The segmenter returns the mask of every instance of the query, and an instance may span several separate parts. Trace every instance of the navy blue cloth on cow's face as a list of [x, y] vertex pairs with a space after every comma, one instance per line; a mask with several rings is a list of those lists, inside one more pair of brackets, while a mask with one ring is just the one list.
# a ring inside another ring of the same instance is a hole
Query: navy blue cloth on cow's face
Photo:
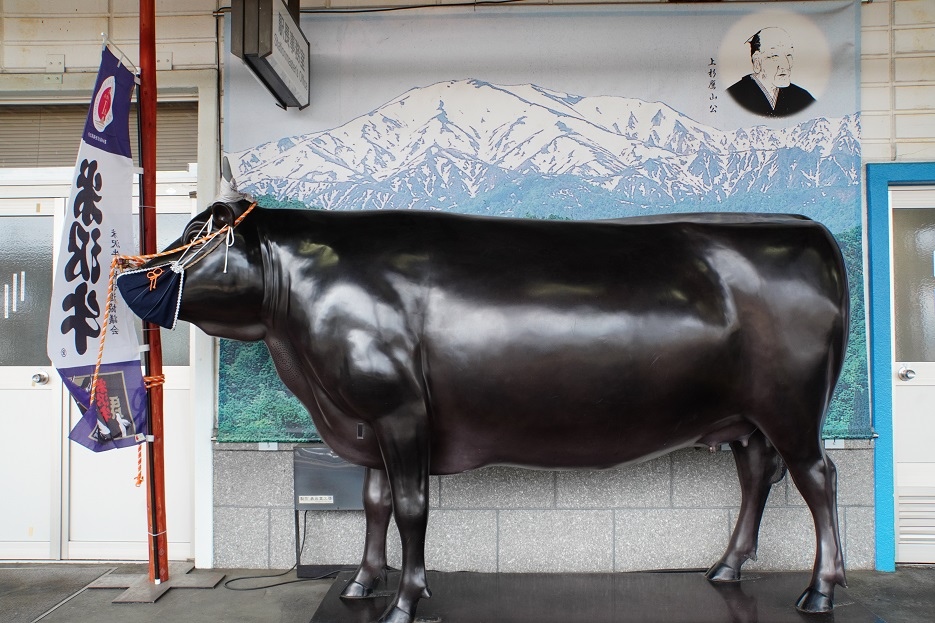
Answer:
[[133, 312], [144, 320], [169, 329], [174, 329], [177, 322], [184, 279], [184, 268], [176, 262], [127, 271], [117, 276], [116, 284], [126, 303]]

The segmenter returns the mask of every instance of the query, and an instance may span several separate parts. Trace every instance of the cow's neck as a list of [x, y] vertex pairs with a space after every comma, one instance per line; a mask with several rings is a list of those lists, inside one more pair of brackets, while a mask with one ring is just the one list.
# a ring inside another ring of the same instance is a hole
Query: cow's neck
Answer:
[[261, 320], [267, 327], [267, 331], [274, 331], [278, 310], [283, 308], [281, 297], [283, 292], [282, 283], [283, 276], [281, 268], [282, 263], [273, 257], [274, 253], [270, 243], [270, 236], [263, 225], [257, 225], [262, 271], [262, 283], [263, 299], [261, 309]]
[[289, 277], [284, 258], [279, 257], [275, 246], [270, 241], [272, 237], [262, 226], [258, 225], [260, 254], [262, 259], [262, 281], [263, 285], [262, 320], [266, 330], [264, 339], [281, 378], [286, 386], [311, 410], [310, 402], [312, 398], [311, 390], [298, 355], [292, 347], [286, 319], [283, 315], [289, 307]]

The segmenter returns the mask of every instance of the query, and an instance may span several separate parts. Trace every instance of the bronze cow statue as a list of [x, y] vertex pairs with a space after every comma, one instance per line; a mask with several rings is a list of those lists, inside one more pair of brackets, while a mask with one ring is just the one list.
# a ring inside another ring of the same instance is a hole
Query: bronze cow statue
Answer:
[[[213, 239], [197, 243], [174, 272], [185, 275], [177, 315], [214, 336], [266, 343], [282, 380], [307, 408], [323, 440], [343, 459], [367, 467], [364, 495], [367, 530], [362, 562], [342, 597], [366, 598], [385, 572], [387, 527], [392, 514], [402, 539], [402, 567], [399, 588], [380, 623], [412, 623], [419, 599], [429, 596], [424, 557], [430, 474], [454, 474], [494, 463], [543, 468], [604, 468], [650, 459], [680, 448], [731, 444], [743, 493], [740, 513], [725, 553], [706, 573], [711, 582], [739, 581], [742, 563], [755, 555], [760, 521], [769, 490], [786, 466], [814, 517], [817, 548], [812, 579], [796, 604], [804, 612], [831, 611], [834, 587], [846, 582], [836, 509], [836, 471], [821, 442], [822, 423], [844, 358], [849, 318], [848, 286], [841, 252], [827, 228], [804, 217], [787, 215], [701, 214], [577, 222], [473, 217], [437, 212], [341, 212], [255, 209], [235, 229], [225, 245]], [[251, 205], [247, 201], [220, 202], [194, 218], [178, 246], [198, 237], [208, 227], [233, 226]], [[145, 317], [145, 294], [129, 304]]]

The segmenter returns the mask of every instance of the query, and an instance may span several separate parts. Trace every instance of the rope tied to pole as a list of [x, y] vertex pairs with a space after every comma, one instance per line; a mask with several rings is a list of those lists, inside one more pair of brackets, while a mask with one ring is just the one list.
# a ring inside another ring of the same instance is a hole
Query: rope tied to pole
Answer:
[[143, 472], [143, 444], [137, 444], [137, 473], [135, 478], [134, 483], [137, 488], [141, 487], [144, 481]]

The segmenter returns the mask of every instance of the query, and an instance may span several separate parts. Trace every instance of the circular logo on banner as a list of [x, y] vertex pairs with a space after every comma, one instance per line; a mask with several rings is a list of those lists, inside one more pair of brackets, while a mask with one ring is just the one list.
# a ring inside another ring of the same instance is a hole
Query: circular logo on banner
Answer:
[[112, 106], [114, 97], [115, 83], [114, 77], [110, 76], [104, 80], [95, 97], [92, 113], [92, 120], [95, 127], [98, 131], [103, 131], [112, 120], [113, 118]]

